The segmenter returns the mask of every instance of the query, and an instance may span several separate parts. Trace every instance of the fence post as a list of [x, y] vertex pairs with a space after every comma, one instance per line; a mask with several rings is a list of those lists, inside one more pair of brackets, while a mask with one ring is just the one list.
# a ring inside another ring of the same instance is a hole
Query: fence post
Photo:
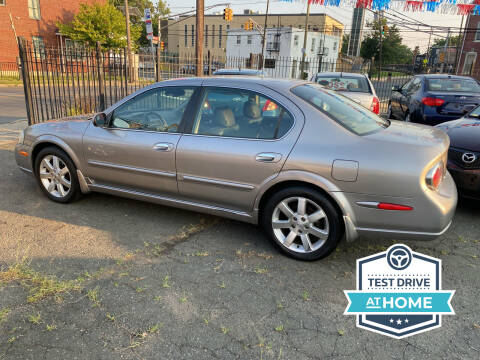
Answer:
[[22, 74], [24, 88], [24, 92], [28, 122], [28, 126], [33, 124], [33, 119], [32, 96], [31, 92], [30, 79], [27, 66], [28, 58], [27, 59], [26, 44], [24, 37], [18, 37], [18, 43], [19, 51], [20, 63]]
[[99, 100], [99, 107], [100, 107], [99, 111], [104, 111], [105, 109], [105, 90], [104, 86], [105, 86], [103, 70], [103, 65], [104, 67], [103, 61], [103, 57], [101, 53], [101, 51], [100, 42], [97, 42], [96, 51], [97, 64], [98, 78]]

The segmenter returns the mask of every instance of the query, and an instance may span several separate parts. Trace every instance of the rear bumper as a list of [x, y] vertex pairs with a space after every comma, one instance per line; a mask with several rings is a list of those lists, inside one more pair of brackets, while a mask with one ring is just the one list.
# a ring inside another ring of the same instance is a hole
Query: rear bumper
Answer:
[[[455, 212], [458, 198], [455, 184], [451, 175], [448, 172], [438, 191], [432, 191], [425, 188], [418, 196], [410, 197], [397, 197], [350, 193], [344, 193], [352, 207], [355, 223], [345, 219], [346, 234], [347, 240], [351, 241], [360, 236], [400, 239], [432, 240], [441, 235], [448, 230]], [[357, 204], [363, 202], [385, 202], [410, 206], [414, 209], [410, 211], [381, 210]]]

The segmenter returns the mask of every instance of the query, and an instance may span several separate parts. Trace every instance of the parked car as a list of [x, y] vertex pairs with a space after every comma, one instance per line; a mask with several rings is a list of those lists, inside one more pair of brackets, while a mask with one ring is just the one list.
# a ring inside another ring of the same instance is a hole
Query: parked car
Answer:
[[450, 136], [450, 146], [447, 166], [455, 181], [460, 195], [471, 198], [480, 199], [480, 107], [477, 107], [465, 116], [457, 120], [446, 122], [436, 126], [444, 131]]
[[34, 175], [41, 189], [49, 199], [62, 203], [71, 202], [81, 193], [98, 191], [217, 215], [261, 225], [276, 246], [291, 257], [308, 260], [319, 259], [332, 252], [344, 234], [348, 242], [364, 235], [431, 239], [443, 233], [449, 227], [457, 203], [457, 192], [452, 178], [445, 168], [449, 139], [443, 131], [430, 127], [385, 120], [353, 101], [319, 85], [299, 80], [270, 79], [258, 77], [213, 77], [209, 78], [187, 78], [160, 82], [137, 91], [90, 119], [57, 120], [33, 125], [24, 130], [15, 149], [16, 160], [21, 169]]
[[480, 104], [480, 85], [476, 80], [469, 77], [438, 74], [431, 75], [416, 75], [409, 81], [400, 87], [393, 87], [391, 98], [388, 105], [387, 116], [391, 118], [429, 125], [434, 125], [459, 118]]
[[213, 75], [233, 75], [252, 76], [265, 76], [267, 75], [264, 70], [248, 69], [220, 69], [213, 73]]
[[315, 74], [311, 81], [318, 83], [326, 88], [340, 92], [342, 95], [346, 96], [359, 103], [376, 114], [379, 114], [380, 110], [380, 103], [374, 88], [367, 75], [355, 73], [335, 72], [323, 72]]

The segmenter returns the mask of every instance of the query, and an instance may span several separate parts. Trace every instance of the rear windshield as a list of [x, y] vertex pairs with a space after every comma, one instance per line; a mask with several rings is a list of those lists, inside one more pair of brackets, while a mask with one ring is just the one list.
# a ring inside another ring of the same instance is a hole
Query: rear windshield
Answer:
[[444, 78], [443, 78], [434, 78], [426, 80], [427, 88], [430, 91], [456, 92], [480, 92], [480, 85], [475, 81], [471, 79]]
[[364, 135], [389, 126], [390, 122], [378, 116], [369, 110], [344, 96], [329, 90], [324, 89], [321, 85], [309, 83], [311, 84], [300, 85], [292, 88], [292, 92], [349, 130], [359, 135]]
[[328, 89], [339, 91], [356, 92], [363, 92], [370, 93], [370, 88], [366, 78], [362, 77], [336, 76], [316, 76], [316, 82]]

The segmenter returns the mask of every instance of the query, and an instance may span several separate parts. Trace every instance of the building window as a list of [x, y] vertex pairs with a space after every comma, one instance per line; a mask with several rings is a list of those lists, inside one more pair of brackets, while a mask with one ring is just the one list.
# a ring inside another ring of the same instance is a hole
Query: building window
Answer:
[[212, 43], [211, 45], [213, 49], [215, 46], [215, 25], [212, 25]]
[[5, 4], [6, 0], [0, 0], [0, 6], [5, 6]]
[[230, 25], [227, 25], [227, 32], [230, 28]]
[[277, 59], [265, 59], [265, 68], [273, 69], [275, 68], [276, 60]]
[[222, 35], [223, 26], [221, 25], [219, 25], [219, 48], [222, 48], [222, 37], [223, 33]]
[[241, 36], [239, 35], [237, 35], [236, 43], [239, 44], [241, 44]]
[[32, 19], [40, 20], [41, 18], [40, 11], [40, 7], [39, 0], [28, 0], [28, 3], [29, 17]]
[[475, 52], [467, 52], [465, 58], [463, 68], [462, 75], [471, 75], [476, 61], [477, 53]]
[[188, 47], [188, 25], [185, 25], [184, 28], [184, 43], [185, 47]]
[[248, 35], [247, 38], [247, 44], [252, 44], [252, 35]]
[[333, 51], [336, 51], [337, 49], [337, 42], [334, 42], [333, 47]]
[[194, 47], [195, 45], [195, 25], [191, 25], [191, 46]]
[[205, 29], [204, 32], [205, 30], [204, 37], [205, 47], [208, 47], [208, 25], [205, 25]]
[[32, 36], [32, 39], [33, 47], [36, 58], [45, 58], [45, 46], [43, 38], [39, 36]]
[[475, 35], [475, 41], [480, 41], [480, 22], [478, 22], [477, 25], [477, 29]]
[[311, 52], [314, 52], [315, 50], [315, 45], [316, 41], [315, 40], [317, 39], [313, 38], [312, 37], [311, 46]]
[[298, 46], [299, 44], [299, 37], [298, 35], [294, 35], [294, 46]]

